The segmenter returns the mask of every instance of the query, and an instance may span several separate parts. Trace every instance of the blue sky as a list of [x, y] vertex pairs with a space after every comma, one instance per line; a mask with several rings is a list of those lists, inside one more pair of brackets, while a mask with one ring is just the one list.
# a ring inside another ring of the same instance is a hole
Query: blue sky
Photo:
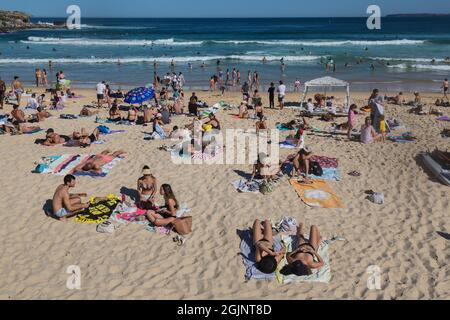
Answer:
[[1, 0], [8, 3], [0, 4], [0, 8], [6, 10], [15, 10], [28, 12], [38, 17], [65, 17], [67, 5], [78, 4], [82, 11], [82, 17], [297, 17], [366, 16], [366, 10], [369, 4], [377, 4], [382, 8], [382, 15], [394, 13], [450, 13], [450, 0], [444, 0], [339, 0], [167, 0], [58, 0]]

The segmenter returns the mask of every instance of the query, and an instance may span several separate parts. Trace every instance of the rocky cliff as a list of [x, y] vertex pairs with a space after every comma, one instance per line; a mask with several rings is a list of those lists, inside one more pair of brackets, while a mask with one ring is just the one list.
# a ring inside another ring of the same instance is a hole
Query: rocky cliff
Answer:
[[31, 15], [21, 12], [13, 11], [15, 12], [5, 11], [0, 11], [0, 33], [4, 33], [9, 32], [21, 30], [39, 28], [61, 28], [61, 26], [57, 27], [50, 24], [45, 24], [35, 23], [31, 22]]

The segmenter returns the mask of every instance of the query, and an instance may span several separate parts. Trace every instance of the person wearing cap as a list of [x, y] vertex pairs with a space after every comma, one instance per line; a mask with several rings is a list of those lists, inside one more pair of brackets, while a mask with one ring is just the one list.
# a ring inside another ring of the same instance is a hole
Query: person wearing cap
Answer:
[[301, 148], [295, 156], [293, 160], [293, 166], [291, 176], [293, 179], [296, 173], [301, 175], [304, 171], [303, 175], [305, 176], [304, 183], [311, 183], [310, 179], [308, 177], [310, 166], [310, 159], [313, 155], [312, 149], [308, 147], [304, 146], [306, 147]]
[[137, 189], [139, 193], [139, 197], [140, 201], [139, 207], [143, 209], [152, 209], [154, 206], [155, 195], [157, 190], [157, 181], [150, 170], [149, 166], [144, 166], [142, 172], [142, 177], [139, 178], [137, 182]]
[[297, 247], [294, 251], [287, 254], [286, 259], [291, 270], [294, 275], [299, 276], [306, 276], [312, 274], [312, 269], [316, 269], [320, 268], [325, 264], [322, 258], [317, 252], [321, 241], [321, 237], [318, 229], [316, 225], [311, 226], [309, 236], [309, 241], [305, 238], [303, 230], [303, 223], [300, 223], [297, 228], [297, 232], [298, 242]]

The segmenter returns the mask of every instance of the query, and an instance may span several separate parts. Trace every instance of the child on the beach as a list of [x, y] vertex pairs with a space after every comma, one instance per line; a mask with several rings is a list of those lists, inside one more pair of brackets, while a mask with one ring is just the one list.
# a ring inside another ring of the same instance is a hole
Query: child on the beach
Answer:
[[381, 141], [384, 142], [385, 142], [386, 136], [386, 126], [385, 117], [386, 116], [382, 115], [380, 117], [380, 127]]

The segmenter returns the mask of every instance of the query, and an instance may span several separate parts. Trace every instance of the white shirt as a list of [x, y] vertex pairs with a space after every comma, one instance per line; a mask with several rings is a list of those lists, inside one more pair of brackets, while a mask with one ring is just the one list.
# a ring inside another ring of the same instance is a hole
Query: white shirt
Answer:
[[307, 105], [307, 111], [311, 113], [314, 112], [314, 104], [310, 102], [308, 102]]
[[106, 89], [106, 88], [105, 84], [101, 83], [98, 83], [97, 86], [97, 94], [104, 94], [104, 92]]
[[30, 97], [27, 102], [27, 108], [29, 108], [36, 109], [39, 105], [36, 99], [31, 97]]
[[278, 88], [279, 95], [283, 95], [284, 96], [286, 91], [286, 87], [283, 83], [282, 85], [279, 85]]

